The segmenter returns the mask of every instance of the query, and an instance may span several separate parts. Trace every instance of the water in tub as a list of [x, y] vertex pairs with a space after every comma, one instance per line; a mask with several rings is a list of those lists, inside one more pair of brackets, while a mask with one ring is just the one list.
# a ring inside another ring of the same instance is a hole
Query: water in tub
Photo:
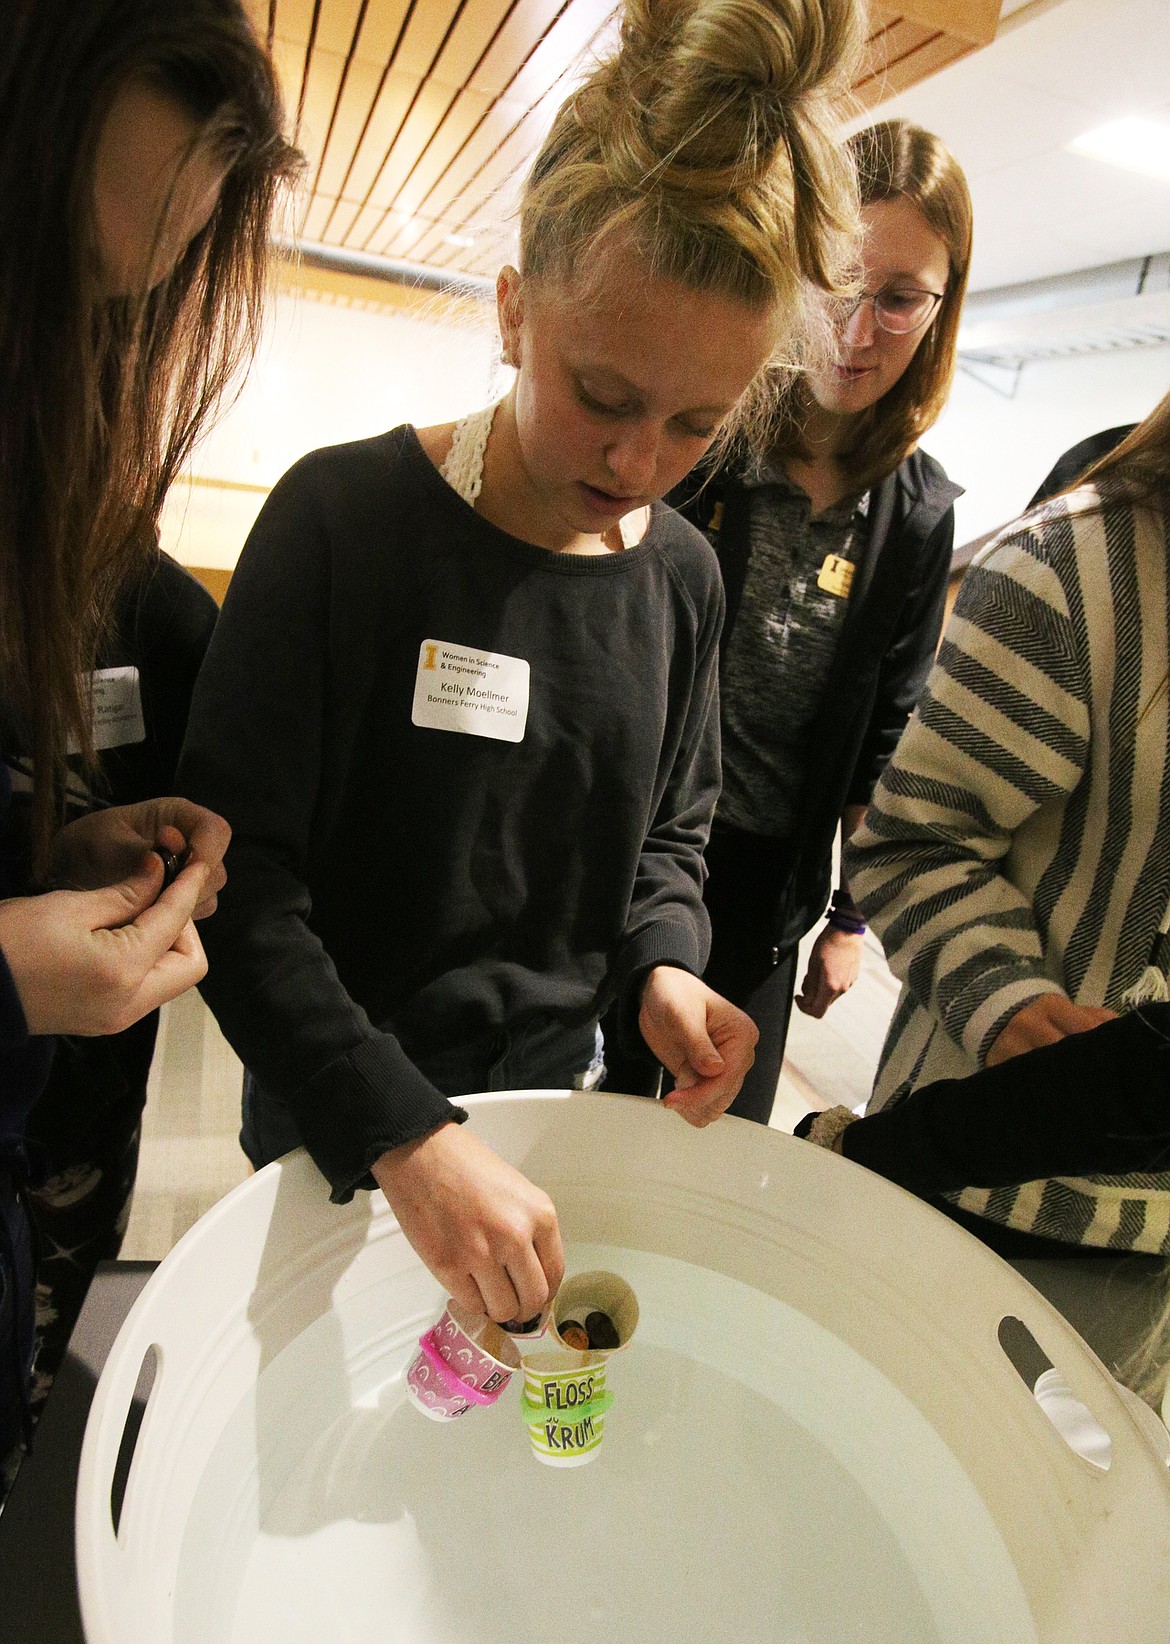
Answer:
[[404, 1398], [403, 1376], [425, 1318], [385, 1326], [391, 1311], [375, 1288], [354, 1300], [350, 1317], [321, 1319], [271, 1363], [225, 1429], [201, 1485], [186, 1534], [175, 1601], [175, 1644], [349, 1644], [680, 1644], [1035, 1644], [1036, 1633], [1007, 1550], [968, 1478], [917, 1410], [861, 1356], [784, 1303], [704, 1269], [645, 1252], [582, 1244], [569, 1250], [570, 1271], [605, 1266], [633, 1284], [642, 1310], [636, 1343], [611, 1366], [615, 1400], [596, 1462], [576, 1470], [552, 1470], [535, 1463], [512, 1387], [498, 1404], [443, 1427], [420, 1419]]

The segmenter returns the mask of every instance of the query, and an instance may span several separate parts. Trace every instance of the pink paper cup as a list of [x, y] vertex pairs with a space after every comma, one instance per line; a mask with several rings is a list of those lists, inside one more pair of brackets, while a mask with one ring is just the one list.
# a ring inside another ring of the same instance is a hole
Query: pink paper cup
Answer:
[[436, 1324], [420, 1338], [419, 1351], [406, 1372], [407, 1396], [422, 1413], [435, 1421], [452, 1421], [478, 1407], [494, 1404], [508, 1385], [515, 1370], [520, 1368], [519, 1353], [492, 1321], [465, 1313], [451, 1300]]

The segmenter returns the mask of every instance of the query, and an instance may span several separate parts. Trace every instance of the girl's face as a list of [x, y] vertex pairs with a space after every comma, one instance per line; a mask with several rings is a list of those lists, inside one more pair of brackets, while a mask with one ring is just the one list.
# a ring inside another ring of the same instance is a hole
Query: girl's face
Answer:
[[929, 321], [910, 333], [894, 334], [878, 326], [871, 297], [884, 292], [896, 303], [898, 293], [925, 292], [944, 294], [949, 276], [949, 258], [945, 242], [929, 226], [917, 207], [903, 196], [862, 207], [863, 232], [862, 279], [867, 295], [844, 323], [839, 334], [839, 356], [834, 364], [811, 374], [808, 383], [819, 408], [836, 416], [853, 417], [874, 405], [901, 379], [940, 311], [937, 303]]
[[217, 203], [227, 166], [217, 157], [195, 144], [199, 126], [178, 102], [139, 80], [130, 80], [118, 90], [102, 126], [95, 153], [93, 189], [100, 290], [105, 297], [143, 294], [167, 278], [193, 238], [206, 226]]
[[619, 251], [584, 300], [576, 301], [573, 287], [547, 279], [524, 280], [514, 269], [504, 269], [497, 284], [504, 353], [518, 369], [513, 401], [520, 460], [531, 499], [554, 528], [594, 537], [613, 527], [622, 516], [664, 495], [695, 465], [770, 354], [774, 330], [770, 315], [733, 298], [693, 290], [651, 275], [636, 254]]

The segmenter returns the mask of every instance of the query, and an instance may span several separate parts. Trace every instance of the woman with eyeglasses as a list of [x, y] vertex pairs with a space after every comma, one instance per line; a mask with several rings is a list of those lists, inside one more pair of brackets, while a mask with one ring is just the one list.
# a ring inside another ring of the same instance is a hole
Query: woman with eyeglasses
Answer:
[[[971, 254], [972, 214], [965, 178], [953, 157], [936, 136], [899, 119], [872, 126], [848, 140], [859, 178], [864, 230], [860, 297], [837, 310], [835, 357], [799, 383], [766, 460], [739, 459], [691, 476], [670, 499], [707, 534], [719, 556], [729, 605], [721, 652], [722, 792], [706, 857], [713, 946], [705, 980], [752, 1015], [761, 1033], [754, 1064], [730, 1112], [767, 1123], [775, 1096], [796, 982], [798, 943], [827, 907], [836, 828], [847, 837], [857, 826], [925, 681], [940, 631], [953, 541], [952, 504], [960, 489], [916, 445], [943, 409], [953, 372], [958, 324]], [[819, 1018], [858, 976], [865, 925], [841, 881], [795, 1002], [807, 1014]], [[610, 1083], [635, 1085], [636, 1070], [622, 1067]]]

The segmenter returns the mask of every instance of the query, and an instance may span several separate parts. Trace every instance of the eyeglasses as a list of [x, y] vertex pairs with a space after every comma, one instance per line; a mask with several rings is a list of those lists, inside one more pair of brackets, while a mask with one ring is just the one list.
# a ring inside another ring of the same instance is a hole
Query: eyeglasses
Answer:
[[945, 294], [905, 286], [886, 286], [875, 292], [863, 291], [856, 299], [843, 299], [836, 306], [836, 318], [842, 329], [853, 316], [862, 303], [869, 302], [872, 306], [875, 323], [886, 332], [898, 335], [911, 333], [922, 328], [932, 319]]

